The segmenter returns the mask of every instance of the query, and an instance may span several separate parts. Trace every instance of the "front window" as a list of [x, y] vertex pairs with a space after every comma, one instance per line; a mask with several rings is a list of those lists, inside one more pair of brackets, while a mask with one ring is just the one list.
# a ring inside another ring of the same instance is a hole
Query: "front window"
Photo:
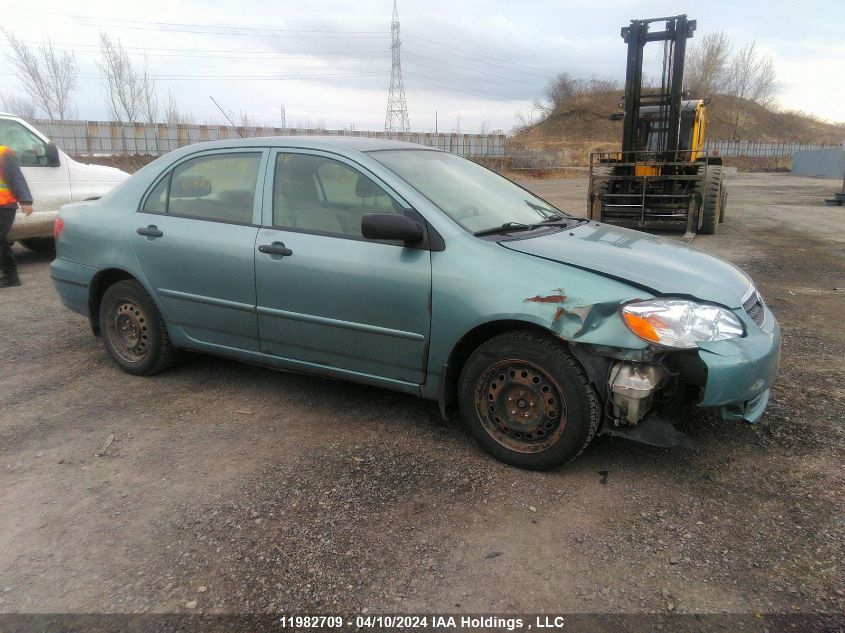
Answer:
[[448, 153], [428, 150], [388, 150], [371, 152], [369, 155], [402, 178], [464, 228], [473, 233], [510, 223], [530, 225], [563, 214], [557, 208], [501, 176], [473, 162]]
[[9, 147], [19, 159], [21, 167], [48, 166], [47, 146], [43, 140], [19, 123], [12, 120], [0, 119], [0, 144]]
[[273, 191], [273, 225], [278, 228], [321, 233], [337, 236], [362, 239], [361, 226], [363, 216], [368, 213], [400, 213], [403, 209], [386, 191], [364, 174], [341, 162], [321, 156], [295, 153], [279, 153], [276, 161]]

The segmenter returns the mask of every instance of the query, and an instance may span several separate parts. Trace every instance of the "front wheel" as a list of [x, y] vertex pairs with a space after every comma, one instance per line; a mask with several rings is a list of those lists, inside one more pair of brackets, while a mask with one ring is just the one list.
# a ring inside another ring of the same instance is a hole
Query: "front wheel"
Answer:
[[173, 361], [176, 352], [170, 342], [164, 322], [154, 302], [140, 284], [133, 280], [122, 280], [106, 289], [100, 304], [99, 317], [100, 330], [107, 350], [115, 362], [126, 372], [135, 375], [150, 375], [164, 371]]
[[487, 452], [503, 462], [530, 469], [546, 469], [563, 464], [577, 457], [594, 438], [600, 419], [599, 401], [580, 365], [558, 340], [541, 333], [518, 331], [501, 334], [482, 344], [468, 359], [461, 373], [459, 388], [459, 405], [465, 426]]

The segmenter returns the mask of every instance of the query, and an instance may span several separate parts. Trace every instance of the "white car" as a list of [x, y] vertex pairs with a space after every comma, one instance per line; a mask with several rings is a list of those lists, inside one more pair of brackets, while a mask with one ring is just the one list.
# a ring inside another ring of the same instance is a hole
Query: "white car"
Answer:
[[100, 197], [130, 175], [126, 172], [111, 167], [79, 163], [68, 156], [37, 129], [15, 115], [0, 112], [0, 144], [11, 148], [17, 156], [32, 194], [34, 213], [27, 217], [19, 212], [8, 236], [9, 241], [16, 241], [33, 250], [48, 250], [53, 248], [53, 226], [61, 206], [67, 203]]

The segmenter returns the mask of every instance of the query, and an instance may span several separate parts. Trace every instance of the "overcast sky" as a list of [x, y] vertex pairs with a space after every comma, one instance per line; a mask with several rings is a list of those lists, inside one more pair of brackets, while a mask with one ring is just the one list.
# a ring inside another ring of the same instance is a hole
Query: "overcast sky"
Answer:
[[[41, 0], [36, 11], [26, 12], [24, 3], [6, 4], [2, 24], [23, 40], [36, 44], [47, 38], [75, 54], [81, 75], [74, 97], [80, 119], [107, 118], [97, 66], [99, 30], [119, 39], [140, 65], [145, 53], [162, 97], [170, 90], [180, 107], [198, 122], [224, 122], [208, 96], [213, 96], [227, 110], [247, 113], [259, 124], [280, 125], [280, 106], [284, 104], [288, 126], [321, 123], [329, 128], [383, 129], [390, 70], [390, 22], [393, 0], [162, 1], [109, 2]], [[685, 13], [699, 22], [696, 37], [724, 29], [736, 49], [755, 38], [761, 50], [774, 59], [779, 81], [778, 100], [784, 108], [804, 110], [830, 120], [845, 121], [845, 3], [840, 0], [788, 2], [728, 0], [688, 1], [532, 0], [399, 0], [404, 80], [412, 131], [434, 131], [437, 110], [439, 131], [477, 132], [482, 129], [512, 129], [516, 111], [527, 112], [550, 78], [561, 71], [580, 77], [624, 77], [626, 51], [618, 30], [631, 19]], [[0, 92], [12, 92], [7, 61], [2, 58]]]

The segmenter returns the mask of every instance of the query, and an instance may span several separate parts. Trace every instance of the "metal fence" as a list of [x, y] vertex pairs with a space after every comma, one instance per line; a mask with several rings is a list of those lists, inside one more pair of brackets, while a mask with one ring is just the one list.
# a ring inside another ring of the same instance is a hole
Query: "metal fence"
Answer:
[[503, 156], [507, 150], [507, 137], [503, 134], [414, 133], [396, 134], [383, 132], [265, 127], [238, 127], [210, 125], [180, 124], [175, 125], [89, 121], [62, 121], [36, 120], [32, 123], [67, 153], [75, 156], [146, 155], [160, 155], [190, 144], [206, 141], [236, 139], [240, 137], [289, 136], [349, 136], [400, 140], [438, 148], [462, 156]]
[[798, 175], [843, 179], [845, 171], [845, 148], [839, 147], [834, 149], [806, 151], [799, 151], [793, 156], [791, 172]]
[[722, 140], [713, 140], [705, 141], [705, 149], [712, 154], [727, 157], [779, 157], [790, 158], [796, 151], [814, 150], [841, 149], [842, 145], [772, 141]]

